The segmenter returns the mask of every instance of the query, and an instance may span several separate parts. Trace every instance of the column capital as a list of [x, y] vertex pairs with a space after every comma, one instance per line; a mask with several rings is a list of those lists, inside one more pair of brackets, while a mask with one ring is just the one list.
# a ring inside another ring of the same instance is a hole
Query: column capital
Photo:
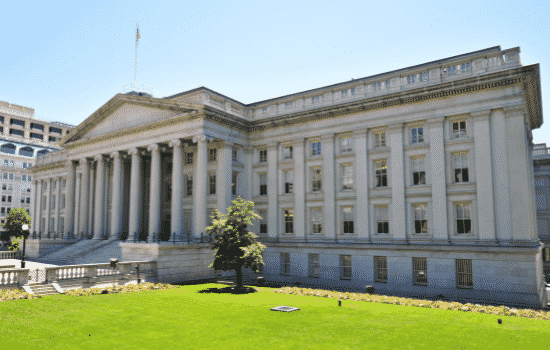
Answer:
[[193, 136], [193, 143], [204, 143], [202, 142], [212, 141], [213, 138], [209, 136], [202, 134], [198, 135]]
[[230, 148], [234, 146], [234, 143], [230, 141], [226, 140], [223, 141], [221, 146], [224, 147], [228, 147]]
[[79, 161], [79, 165], [83, 166], [87, 164], [88, 162], [88, 158], [81, 158], [77, 161]]
[[521, 106], [509, 106], [511, 107], [507, 107], [503, 108], [505, 115], [506, 118], [520, 116], [524, 116], [525, 114], [524, 108]]
[[132, 148], [128, 150], [128, 154], [133, 155], [131, 156], [135, 155], [139, 155], [139, 152], [138, 148]]
[[102, 161], [103, 159], [103, 155], [101, 154], [99, 155], [94, 156], [94, 160], [98, 161]]
[[120, 151], [115, 151], [110, 153], [110, 158], [112, 158], [116, 159], [121, 157], [121, 155]]
[[443, 116], [435, 116], [437, 117], [433, 117], [427, 120], [427, 124], [432, 127], [437, 127], [442, 126], [445, 120], [445, 117]]
[[183, 144], [181, 140], [179, 139], [174, 139], [176, 140], [171, 140], [168, 144], [169, 146], [173, 148], [176, 147], [181, 147]]
[[159, 150], [159, 145], [155, 143], [156, 144], [152, 144], [147, 146], [147, 150], [151, 152], [158, 152]]

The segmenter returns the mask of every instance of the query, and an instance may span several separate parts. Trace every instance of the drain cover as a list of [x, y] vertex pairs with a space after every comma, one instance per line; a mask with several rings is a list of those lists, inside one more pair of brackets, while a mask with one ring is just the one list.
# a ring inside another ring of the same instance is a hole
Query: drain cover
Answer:
[[272, 311], [291, 312], [292, 311], [300, 310], [299, 308], [286, 306], [280, 306], [272, 308], [271, 307], [271, 311]]

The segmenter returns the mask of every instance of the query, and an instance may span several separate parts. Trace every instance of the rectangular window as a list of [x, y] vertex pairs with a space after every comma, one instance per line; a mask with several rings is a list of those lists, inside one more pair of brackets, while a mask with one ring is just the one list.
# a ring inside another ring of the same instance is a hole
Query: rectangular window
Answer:
[[12, 118], [10, 121], [10, 124], [13, 125], [19, 126], [21, 127], [25, 127], [25, 122], [23, 120], [15, 119]]
[[208, 161], [211, 162], [215, 162], [216, 160], [217, 153], [217, 149], [213, 148], [209, 149], [209, 157]]
[[231, 183], [232, 191], [232, 195], [237, 195], [237, 184], [238, 174], [237, 172], [233, 172], [232, 175], [232, 185]]
[[62, 130], [59, 128], [54, 127], [50, 127], [49, 130], [50, 133], [57, 133], [61, 135], [62, 134]]
[[414, 212], [415, 218], [415, 233], [418, 234], [427, 234], [428, 232], [427, 219], [426, 210], [426, 206], [425, 204], [421, 204], [414, 207], [415, 214]]
[[350, 280], [352, 275], [352, 260], [351, 255], [340, 255], [340, 279], [343, 280]]
[[388, 90], [390, 86], [390, 82], [391, 81], [387, 80], [383, 82], [374, 83], [372, 86], [374, 91], [379, 91]]
[[191, 210], [186, 210], [183, 210], [183, 224], [184, 234], [188, 235], [192, 233], [193, 232], [192, 227], [192, 223], [193, 211]]
[[192, 175], [187, 175], [186, 178], [186, 188], [187, 196], [192, 196], [193, 192], [193, 179]]
[[293, 148], [292, 146], [288, 146], [283, 148], [283, 153], [284, 159], [292, 159], [293, 157]]
[[312, 208], [311, 213], [312, 229], [312, 233], [315, 234], [321, 234], [322, 232], [323, 220], [322, 213], [322, 209], [320, 208]]
[[58, 139], [57, 138], [53, 136], [49, 136], [49, 140], [50, 142], [54, 142]]
[[386, 147], [386, 143], [385, 132], [374, 133], [375, 139], [375, 148]]
[[236, 149], [232, 149], [232, 160], [235, 162], [239, 161], [238, 160], [238, 150]]
[[461, 137], [466, 136], [466, 121], [456, 121], [458, 122], [453, 122], [452, 127], [453, 125], [453, 132], [452, 136], [453, 138], [457, 138]]
[[543, 261], [544, 262], [550, 262], [550, 248], [546, 247], [542, 249]]
[[7, 196], [6, 195], [2, 195], [2, 202], [6, 202]]
[[412, 144], [421, 143], [424, 141], [423, 132], [423, 127], [420, 127], [416, 128], [411, 128], [411, 142]]
[[193, 164], [193, 152], [186, 152], [185, 155], [185, 164], [189, 165], [192, 164]]
[[12, 196], [8, 196], [7, 198], [7, 202], [10, 203], [12, 202]]
[[374, 256], [375, 278], [375, 282], [387, 283], [388, 279], [387, 264], [387, 257], [385, 256]]
[[471, 223], [470, 208], [470, 204], [456, 204], [457, 230], [457, 234], [467, 234], [471, 233]]
[[313, 192], [317, 192], [321, 191], [322, 187], [322, 169], [320, 168], [313, 168], [312, 171], [312, 190]]
[[34, 133], [30, 133], [30, 137], [36, 139], [43, 140], [43, 136], [42, 134]]
[[468, 163], [467, 155], [466, 153], [463, 153], [459, 154], [455, 154], [453, 155], [453, 159], [455, 174], [455, 182], [458, 183], [465, 182], [469, 182]]
[[60, 217], [59, 220], [59, 231], [62, 232], [64, 231], [64, 217]]
[[354, 216], [353, 207], [351, 206], [344, 206], [346, 207], [342, 207], [342, 212], [343, 230], [343, 234], [353, 234], [354, 232]]
[[216, 194], [216, 173], [212, 172], [209, 175], [209, 194], [213, 195]]
[[425, 169], [425, 158], [423, 157], [421, 158], [415, 158], [411, 159], [413, 175], [413, 184], [416, 185], [426, 184]]
[[267, 223], [267, 211], [263, 210], [261, 210], [260, 209], [259, 214], [261, 217], [261, 218], [259, 222], [259, 233], [262, 235], [266, 235], [268, 234]]
[[0, 214], [5, 214], [5, 207], [1, 207], [0, 210]]
[[56, 196], [54, 195], [52, 195], [52, 199], [50, 205], [51, 203], [51, 208], [49, 209], [53, 210], [55, 209], [56, 203]]
[[260, 195], [262, 196], [267, 195], [267, 174], [261, 174], [259, 175], [260, 189]]
[[26, 176], [27, 175], [22, 175], [21, 180], [23, 182], [27, 181]]
[[27, 181], [30, 182], [31, 182], [31, 176], [29, 175], [27, 175]]
[[287, 209], [285, 210], [284, 211], [285, 229], [285, 233], [293, 233], [293, 210], [291, 209]]
[[413, 284], [418, 285], [427, 285], [428, 281], [427, 274], [427, 258], [421, 258], [413, 257]]
[[353, 189], [353, 165], [349, 164], [345, 164], [343, 165], [342, 166], [342, 190], [348, 190]]
[[2, 190], [7, 190], [7, 184], [2, 184]]
[[285, 188], [285, 192], [286, 194], [290, 194], [293, 193], [293, 171], [286, 171], [285, 173], [284, 171]]
[[311, 156], [316, 156], [321, 155], [321, 142], [319, 141], [317, 142], [312, 142], [311, 145]]
[[35, 129], [43, 131], [44, 130], [44, 126], [40, 124], [35, 123], [31, 123], [31, 129]]
[[293, 102], [291, 101], [292, 102], [287, 102], [283, 105], [285, 105], [285, 110], [289, 110], [293, 108]]
[[8, 179], [11, 180], [15, 179], [14, 178], [14, 174], [13, 173], [9, 173]]
[[311, 98], [311, 101], [313, 105], [320, 103], [320, 97], [322, 96], [315, 96]]
[[380, 234], [389, 234], [388, 210], [388, 206], [376, 206], [376, 211], [377, 229], [377, 233]]
[[23, 197], [22, 196], [21, 201], [22, 204], [25, 203], [25, 198]]
[[375, 161], [376, 182], [376, 187], [387, 187], [387, 169], [386, 160]]
[[263, 149], [259, 151], [259, 152], [260, 160], [259, 158], [260, 163], [264, 163], [267, 162], [267, 150], [265, 149]]
[[469, 288], [467, 289], [473, 288], [472, 259], [455, 259], [456, 273], [456, 278], [457, 288]]
[[289, 275], [290, 271], [290, 253], [280, 253], [280, 271], [282, 275]]
[[262, 114], [265, 115], [267, 114], [267, 107], [263, 107], [265, 108], [262, 108]]
[[340, 139], [340, 152], [342, 153], [351, 152], [352, 150], [352, 140], [354, 140], [350, 137], [344, 137]]
[[309, 277], [312, 278], [319, 278], [320, 274], [320, 261], [319, 254], [315, 254], [312, 253], [308, 254], [308, 263]]
[[10, 135], [15, 135], [23, 137], [24, 135], [24, 131], [17, 129], [10, 129], [9, 131]]

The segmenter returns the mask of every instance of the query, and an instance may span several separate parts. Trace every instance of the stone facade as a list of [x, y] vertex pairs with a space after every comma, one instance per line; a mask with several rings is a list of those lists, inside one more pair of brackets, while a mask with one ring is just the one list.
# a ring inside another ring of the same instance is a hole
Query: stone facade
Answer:
[[[518, 48], [505, 50], [495, 47], [425, 64], [246, 105], [203, 87], [161, 99], [133, 93], [116, 95], [60, 142], [63, 150], [40, 159], [32, 169], [39, 198], [52, 196], [51, 182], [60, 177], [67, 180], [67, 210], [64, 214], [63, 238], [124, 239], [119, 245], [127, 252], [131, 245], [155, 245], [158, 239], [177, 241], [204, 234], [214, 208], [224, 212], [237, 195], [253, 201], [262, 218], [253, 228], [267, 245], [264, 274], [267, 279], [363, 290], [366, 284], [374, 285], [377, 290], [415, 295], [448, 295], [480, 302], [503, 302], [537, 306], [546, 305], [542, 267], [542, 247], [537, 233], [531, 130], [542, 126], [539, 65], [521, 66]], [[156, 248], [155, 258], [177, 275], [182, 274], [179, 261], [164, 242], [165, 248]], [[38, 201], [33, 222], [47, 222], [38, 228], [41, 232], [50, 219]], [[173, 251], [185, 255], [181, 246]], [[194, 252], [197, 261], [204, 255]]]

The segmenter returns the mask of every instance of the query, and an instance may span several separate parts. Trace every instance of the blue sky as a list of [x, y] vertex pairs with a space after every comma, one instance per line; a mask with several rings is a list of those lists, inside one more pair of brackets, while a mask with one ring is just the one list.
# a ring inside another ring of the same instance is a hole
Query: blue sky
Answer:
[[[393, 70], [499, 45], [504, 49], [520, 46], [522, 65], [540, 63], [543, 109], [550, 100], [548, 81], [550, 70], [550, 2], [498, 1], [421, 2], [401, 1], [382, 2], [354, 1], [341, 2], [333, 1], [202, 1], [176, 2], [156, 1], [18, 2], [3, 3], [0, 13], [1, 26], [0, 45], [0, 100], [33, 108], [37, 118], [78, 124], [134, 80], [135, 32], [139, 21], [141, 37], [139, 42], [137, 82], [151, 87], [155, 97], [164, 97], [201, 86], [205, 86], [244, 103], [249, 103]], [[539, 129], [534, 131], [534, 142], [550, 144], [550, 119]]]

